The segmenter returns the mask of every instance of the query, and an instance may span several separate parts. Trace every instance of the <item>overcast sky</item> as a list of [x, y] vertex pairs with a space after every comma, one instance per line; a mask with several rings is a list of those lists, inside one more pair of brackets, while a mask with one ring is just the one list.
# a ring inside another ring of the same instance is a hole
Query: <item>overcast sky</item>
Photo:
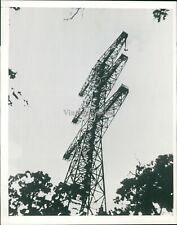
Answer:
[[172, 109], [173, 98], [172, 89], [172, 11], [165, 20], [160, 23], [154, 20], [150, 9], [87, 9], [80, 13], [71, 21], [63, 21], [70, 13], [69, 9], [22, 8], [18, 11], [10, 10], [10, 54], [9, 67], [18, 72], [16, 79], [10, 81], [10, 86], [21, 91], [24, 97], [29, 100], [29, 107], [24, 107], [22, 101], [14, 101], [13, 107], [9, 107], [9, 174], [14, 174], [28, 170], [35, 172], [41, 170], [48, 173], [55, 184], [64, 180], [69, 164], [61, 159], [80, 127], [71, 123], [73, 117], [65, 114], [64, 110], [74, 111], [78, 109], [82, 101], [78, 94], [91, 69], [102, 54], [123, 31], [128, 33], [127, 47], [128, 51], [124, 53], [130, 57], [115, 86], [114, 91], [123, 83], [129, 87], [129, 94], [105, 135], [103, 141], [103, 148], [105, 172], [106, 189], [108, 208], [112, 207], [112, 199], [116, 196], [115, 192], [120, 185], [120, 181], [128, 175], [129, 171], [133, 171], [138, 162], [147, 163], [154, 159], [160, 154], [167, 154], [173, 152]]

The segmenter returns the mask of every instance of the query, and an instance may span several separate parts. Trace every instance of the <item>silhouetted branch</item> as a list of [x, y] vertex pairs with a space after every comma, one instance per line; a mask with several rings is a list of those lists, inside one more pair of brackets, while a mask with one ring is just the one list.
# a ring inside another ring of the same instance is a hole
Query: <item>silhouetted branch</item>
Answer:
[[[23, 98], [22, 92], [18, 90], [17, 92], [12, 86], [9, 94], [8, 97], [8, 105], [11, 106], [13, 105], [15, 99], [16, 100], [23, 100], [24, 107], [25, 106], [29, 106], [29, 104], [28, 100]], [[8, 74], [10, 79], [15, 79], [16, 77], [17, 72], [15, 72], [11, 69], [8, 69]]]
[[71, 20], [78, 14], [81, 9], [82, 8], [76, 8], [76, 10], [70, 17], [63, 19], [66, 21]]
[[10, 98], [10, 95], [8, 95], [8, 105], [11, 106], [12, 106], [12, 102]]
[[16, 11], [20, 10], [20, 7], [9, 7], [15, 10]]

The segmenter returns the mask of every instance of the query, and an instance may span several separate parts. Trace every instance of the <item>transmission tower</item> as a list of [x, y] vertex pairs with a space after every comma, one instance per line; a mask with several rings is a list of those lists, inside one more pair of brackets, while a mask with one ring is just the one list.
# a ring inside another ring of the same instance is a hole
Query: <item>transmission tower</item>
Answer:
[[127, 87], [122, 84], [112, 96], [108, 98], [108, 96], [125, 65], [128, 59], [126, 55], [122, 54], [118, 56], [123, 46], [126, 46], [126, 40], [128, 36], [127, 32], [122, 32], [121, 34], [101, 57], [91, 71], [78, 96], [84, 97], [84, 101], [71, 122], [78, 123], [81, 121], [81, 127], [71, 144], [62, 158], [71, 162], [64, 181], [61, 185], [65, 204], [71, 212], [75, 211], [76, 214], [85, 215], [106, 214], [107, 209], [106, 204], [105, 184], [104, 175], [102, 140], [103, 136], [125, 99], [129, 91]]

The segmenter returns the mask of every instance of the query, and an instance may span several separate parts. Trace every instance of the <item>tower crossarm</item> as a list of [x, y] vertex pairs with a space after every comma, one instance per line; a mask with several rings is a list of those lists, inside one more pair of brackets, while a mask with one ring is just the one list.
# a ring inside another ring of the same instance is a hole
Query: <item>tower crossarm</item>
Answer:
[[80, 129], [70, 145], [67, 150], [63, 156], [63, 159], [66, 160], [71, 160], [76, 150], [78, 145], [81, 145], [82, 142], [86, 133], [86, 122]]
[[126, 96], [129, 92], [129, 90], [123, 83], [114, 94], [106, 101], [104, 109], [103, 108], [104, 114], [109, 112], [111, 110], [115, 103], [118, 103], [121, 107], [122, 102], [123, 104], [124, 97], [126, 97]]
[[106, 102], [104, 109], [101, 111], [100, 112], [100, 119], [103, 118], [103, 135], [104, 135], [109, 126], [113, 119], [116, 115], [121, 106], [126, 98], [129, 92], [128, 86], [127, 88], [123, 83], [118, 89]]
[[127, 33], [123, 31], [120, 35], [107, 50], [100, 58], [92, 69], [86, 81], [82, 87], [80, 93], [79, 91], [79, 96], [81, 96], [81, 97], [89, 93], [93, 87], [95, 77], [98, 76], [101, 70], [108, 70], [114, 63], [120, 51], [124, 44], [126, 45], [126, 42], [128, 35]]
[[[101, 90], [106, 92], [106, 97], [108, 96], [114, 85], [121, 72], [125, 65], [128, 59], [127, 55], [121, 54], [114, 64], [109, 70], [109, 71], [104, 72], [104, 73], [101, 78], [97, 80], [97, 84], [95, 84], [95, 87], [92, 92], [89, 93], [85, 98], [81, 106], [77, 112], [76, 113], [72, 121], [73, 123], [77, 123], [82, 116], [82, 115], [85, 111], [85, 114], [84, 114], [86, 118], [85, 117], [85, 121], [89, 113], [87, 110], [89, 105], [90, 104], [93, 97], [93, 93], [95, 88], [96, 90], [99, 86], [100, 87], [103, 89]], [[107, 90], [104, 90], [105, 89]]]
[[84, 137], [84, 133], [83, 133], [79, 136], [81, 137], [75, 138], [75, 139], [72, 144], [65, 153], [63, 157], [63, 159], [68, 160], [70, 160], [72, 155], [73, 155], [74, 152], [78, 145], [80, 145]]

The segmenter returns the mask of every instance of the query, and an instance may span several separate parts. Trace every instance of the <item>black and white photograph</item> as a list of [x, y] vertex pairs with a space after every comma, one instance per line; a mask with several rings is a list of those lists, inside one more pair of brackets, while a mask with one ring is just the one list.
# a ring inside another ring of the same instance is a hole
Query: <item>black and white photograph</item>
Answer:
[[[54, 6], [38, 3], [37, 8], [34, 3], [25, 5], [18, 3], [11, 4], [6, 2], [3, 6], [8, 14], [7, 40], [7, 68], [4, 69], [7, 81], [5, 100], [3, 95], [2, 101], [6, 101], [7, 113], [7, 145], [2, 144], [2, 158], [1, 162], [6, 164], [5, 179], [1, 180], [1, 197], [6, 191], [7, 195], [5, 210], [7, 214], [6, 222], [1, 224], [29, 224], [34, 217], [37, 224], [67, 224], [92, 220], [91, 224], [100, 224], [101, 219], [108, 224], [129, 221], [147, 221], [155, 223], [163, 222], [176, 223], [176, 164], [176, 105], [176, 61], [175, 54], [176, 44], [175, 33], [176, 3], [151, 3], [134, 7], [129, 3], [123, 7], [117, 3], [114, 7], [100, 3], [96, 6], [79, 3]], [[49, 222], [54, 218], [57, 222]]]

